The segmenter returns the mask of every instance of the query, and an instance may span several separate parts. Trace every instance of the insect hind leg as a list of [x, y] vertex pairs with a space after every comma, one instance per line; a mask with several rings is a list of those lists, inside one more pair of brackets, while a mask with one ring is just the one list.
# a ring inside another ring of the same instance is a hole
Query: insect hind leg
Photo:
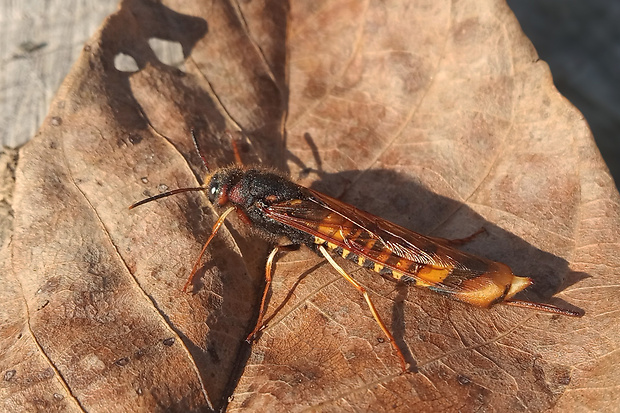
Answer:
[[393, 336], [387, 328], [378, 313], [365, 288], [344, 271], [334, 260], [325, 248], [324, 246], [320, 245], [318, 249], [336, 271], [354, 286], [363, 296], [373, 316], [383, 332], [386, 336], [397, 354], [402, 368], [405, 373], [410, 371], [410, 366], [406, 361], [404, 356], [401, 350], [398, 346]]

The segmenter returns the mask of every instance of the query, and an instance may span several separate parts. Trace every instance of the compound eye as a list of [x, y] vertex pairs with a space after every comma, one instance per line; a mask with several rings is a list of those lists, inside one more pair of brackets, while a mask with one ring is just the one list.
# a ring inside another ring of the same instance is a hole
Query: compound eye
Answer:
[[218, 197], [219, 189], [218, 190], [219, 185], [215, 184], [216, 185], [212, 185], [209, 189], [208, 197], [209, 199], [212, 203], [215, 202], [216, 198]]

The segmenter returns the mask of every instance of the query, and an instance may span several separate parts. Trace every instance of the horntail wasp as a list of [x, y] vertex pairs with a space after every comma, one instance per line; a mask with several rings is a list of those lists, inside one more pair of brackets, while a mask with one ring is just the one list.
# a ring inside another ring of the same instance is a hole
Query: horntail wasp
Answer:
[[[269, 242], [282, 235], [290, 240], [291, 245], [275, 246], [267, 258], [265, 274], [266, 281], [256, 326], [246, 339], [250, 343], [262, 328], [266, 297], [270, 288], [274, 258], [280, 250], [292, 250], [291, 246], [305, 245], [324, 257], [332, 267], [362, 294], [374, 318], [393, 347], [405, 372], [410, 371], [402, 352], [377, 311], [366, 289], [342, 269], [335, 261], [330, 252], [355, 262], [362, 267], [371, 269], [386, 277], [408, 284], [427, 288], [456, 300], [485, 308], [501, 303], [569, 316], [582, 316], [581, 312], [560, 308], [552, 305], [514, 299], [515, 295], [532, 284], [532, 279], [514, 275], [507, 265], [466, 253], [454, 247], [470, 240], [482, 230], [465, 239], [451, 240], [421, 235], [334, 198], [297, 184], [283, 176], [257, 167], [232, 166], [215, 170], [207, 175], [203, 186], [176, 189], [147, 198], [131, 205], [130, 209], [171, 195], [192, 191], [204, 191], [215, 207], [228, 207], [214, 224], [211, 234], [204, 245], [183, 289], [187, 290], [200, 266], [201, 259], [208, 246], [229, 214], [234, 210], [242, 221], [259, 229]], [[194, 145], [208, 171], [207, 163], [199, 148], [192, 129]], [[237, 163], [241, 164], [239, 152], [233, 139], [233, 147]]]

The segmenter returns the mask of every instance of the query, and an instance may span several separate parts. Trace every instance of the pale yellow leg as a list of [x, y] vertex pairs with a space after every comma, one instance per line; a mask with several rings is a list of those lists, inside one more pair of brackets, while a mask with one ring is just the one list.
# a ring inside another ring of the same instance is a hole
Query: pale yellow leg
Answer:
[[408, 364], [405, 360], [403, 353], [397, 345], [394, 338], [383, 322], [368, 294], [365, 288], [344, 271], [334, 260], [328, 252], [323, 246], [319, 246], [318, 249], [337, 272], [353, 285], [364, 297], [373, 316], [388, 339], [398, 356], [404, 372], [408, 372], [409, 368]]

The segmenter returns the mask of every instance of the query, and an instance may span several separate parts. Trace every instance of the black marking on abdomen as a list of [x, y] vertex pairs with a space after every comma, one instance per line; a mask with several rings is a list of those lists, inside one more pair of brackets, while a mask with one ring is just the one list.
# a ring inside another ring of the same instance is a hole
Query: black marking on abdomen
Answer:
[[[358, 254], [354, 253], [349, 250], [320, 238], [316, 236], [315, 241], [316, 245], [321, 245], [329, 249], [335, 253], [347, 259], [356, 263], [364, 268], [373, 270], [383, 276], [412, 285], [416, 285], [416, 279], [400, 271], [393, 270], [383, 264], [364, 257], [360, 257]], [[400, 258], [392, 254], [387, 260], [394, 265], [400, 261]], [[420, 267], [417, 263], [412, 263], [411, 267], [417, 271]]]
[[416, 279], [408, 275], [404, 274], [403, 275], [399, 280], [407, 284], [414, 285], [417, 283]]
[[362, 265], [363, 268], [372, 269], [374, 270], [375, 266], [375, 262], [369, 259], [364, 259], [364, 261]]
[[380, 275], [387, 276], [392, 276], [393, 274], [392, 268], [384, 267], [379, 271]]

